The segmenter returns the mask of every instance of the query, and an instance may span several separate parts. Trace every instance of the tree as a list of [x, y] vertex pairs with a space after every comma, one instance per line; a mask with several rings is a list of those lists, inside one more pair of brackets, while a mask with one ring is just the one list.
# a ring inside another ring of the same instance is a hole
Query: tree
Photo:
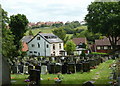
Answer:
[[33, 33], [32, 30], [29, 30], [29, 35], [32, 35], [33, 37]]
[[74, 50], [76, 49], [76, 46], [74, 42], [72, 41], [67, 41], [66, 45], [65, 46], [65, 50], [66, 50], [68, 55], [72, 55]]
[[92, 31], [94, 33], [100, 33], [109, 38], [109, 40], [114, 50], [118, 49], [117, 48], [117, 46], [116, 46], [118, 41], [120, 40], [120, 23], [119, 25], [120, 19], [120, 2], [93, 2], [93, 3], [89, 5], [88, 9], [88, 13], [85, 18], [86, 22], [87, 22], [89, 31]]
[[7, 12], [2, 9], [2, 56], [12, 59], [13, 58], [15, 54], [14, 53], [16, 48], [13, 41], [14, 39], [14, 37], [11, 31], [9, 30], [11, 29], [6, 28], [7, 24], [6, 26], [7, 23], [8, 25], [9, 19], [7, 16]]
[[62, 27], [58, 28], [57, 28], [52, 31], [53, 33], [54, 34], [58, 36], [58, 37], [64, 41], [65, 37], [66, 37], [66, 33], [63, 29]]
[[16, 14], [18, 15], [14, 15], [10, 16], [10, 21], [9, 25], [11, 30], [13, 34], [15, 39], [14, 40], [14, 45], [16, 45], [16, 51], [19, 51], [21, 48], [21, 42], [20, 41], [24, 35], [25, 31], [26, 33], [27, 28], [26, 27], [28, 23], [28, 20], [24, 14]]

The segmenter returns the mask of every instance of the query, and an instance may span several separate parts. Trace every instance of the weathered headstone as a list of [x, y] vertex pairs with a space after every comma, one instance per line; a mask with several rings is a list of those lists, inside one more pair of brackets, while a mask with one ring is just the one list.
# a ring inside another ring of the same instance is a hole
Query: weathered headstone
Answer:
[[42, 65], [41, 68], [41, 74], [46, 74], [47, 72], [47, 66], [46, 65]]
[[67, 72], [68, 63], [64, 63], [62, 66], [62, 74], [66, 74]]
[[35, 82], [34, 85], [30, 85], [33, 86], [39, 86], [40, 84], [40, 70], [35, 69], [31, 69], [30, 72], [30, 78], [29, 76], [30, 82]]
[[76, 68], [75, 63], [68, 63], [68, 69], [67, 67], [68, 73], [75, 73], [76, 72]]
[[82, 63], [77, 63], [76, 66], [76, 72], [79, 72], [83, 70], [83, 67]]
[[83, 72], [87, 72], [90, 71], [90, 67], [89, 62], [83, 62]]
[[18, 65], [18, 67], [19, 73], [23, 73], [23, 65]]
[[28, 74], [28, 66], [24, 66], [23, 68], [23, 72], [24, 74]]

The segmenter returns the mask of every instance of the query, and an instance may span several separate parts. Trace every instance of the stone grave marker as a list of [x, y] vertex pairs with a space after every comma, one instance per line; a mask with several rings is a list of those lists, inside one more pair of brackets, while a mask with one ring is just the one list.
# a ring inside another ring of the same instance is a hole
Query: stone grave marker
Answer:
[[83, 72], [87, 72], [90, 71], [90, 67], [89, 62], [83, 62]]
[[28, 66], [24, 65], [23, 69], [23, 73], [26, 74], [28, 74]]
[[68, 63], [68, 66], [67, 71], [69, 74], [74, 73], [76, 73], [76, 68], [75, 63]]
[[46, 65], [42, 65], [41, 68], [41, 74], [46, 74], [47, 72], [47, 66]]
[[83, 70], [83, 67], [82, 63], [77, 63], [76, 66], [76, 72], [79, 72]]
[[67, 72], [68, 63], [64, 62], [66, 63], [62, 64], [62, 74], [66, 74]]

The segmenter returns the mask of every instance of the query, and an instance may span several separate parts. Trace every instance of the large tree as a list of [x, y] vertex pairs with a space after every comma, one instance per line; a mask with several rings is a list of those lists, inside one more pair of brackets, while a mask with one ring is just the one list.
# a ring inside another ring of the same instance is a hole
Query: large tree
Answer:
[[72, 41], [67, 41], [66, 45], [65, 46], [65, 50], [66, 50], [68, 55], [72, 55], [74, 51], [76, 48], [76, 46], [74, 42]]
[[20, 41], [24, 35], [25, 31], [26, 33], [27, 28], [26, 27], [28, 23], [28, 20], [24, 14], [16, 14], [18, 15], [14, 15], [10, 16], [10, 21], [9, 25], [12, 32], [15, 37], [14, 36], [15, 40], [14, 38], [14, 45], [15, 43], [17, 50], [16, 48], [17, 51], [21, 49], [21, 45]]
[[104, 36], [108, 37], [111, 44], [114, 50], [118, 49], [117, 48], [117, 46], [116, 46], [118, 42], [120, 39], [120, 2], [94, 2], [90, 4], [88, 8], [88, 13], [85, 18], [86, 22], [87, 20], [88, 28], [89, 30], [95, 33], [99, 33], [98, 32], [103, 34]]
[[14, 37], [11, 31], [9, 30], [11, 29], [6, 28], [8, 23], [9, 23], [9, 18], [7, 16], [7, 12], [2, 9], [2, 55], [5, 57], [12, 59], [14, 56], [14, 52], [16, 48], [13, 41], [14, 39]]

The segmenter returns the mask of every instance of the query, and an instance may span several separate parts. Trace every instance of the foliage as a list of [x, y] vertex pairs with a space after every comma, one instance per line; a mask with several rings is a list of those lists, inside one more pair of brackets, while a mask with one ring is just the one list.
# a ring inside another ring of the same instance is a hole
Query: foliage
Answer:
[[67, 41], [66, 45], [65, 46], [65, 50], [66, 50], [68, 55], [74, 54], [73, 53], [73, 52], [76, 48], [76, 46], [74, 42], [72, 41]]
[[18, 15], [14, 15], [10, 16], [10, 21], [9, 25], [12, 32], [15, 37], [13, 38], [15, 38], [14, 41], [14, 45], [16, 45], [17, 50], [16, 51], [20, 50], [21, 46], [20, 40], [21, 40], [24, 35], [24, 34], [26, 31], [26, 27], [28, 23], [28, 20], [24, 14], [16, 14]]
[[32, 35], [33, 37], [33, 33], [32, 30], [29, 30], [29, 35]]
[[55, 27], [59, 27], [63, 26], [63, 23], [56, 23], [51, 26]]
[[66, 37], [66, 33], [63, 29], [62, 27], [58, 28], [57, 28], [52, 31], [53, 33], [54, 34], [58, 36], [58, 37], [64, 41], [65, 37]]
[[95, 33], [100, 33], [109, 38], [111, 44], [114, 50], [115, 49], [118, 47], [116, 45], [117, 43], [120, 39], [120, 26], [119, 21], [120, 23], [120, 2], [93, 2], [93, 3], [89, 5], [88, 9], [88, 13], [85, 18], [85, 19], [87, 22], [88, 27], [89, 31], [91, 31]]
[[88, 41], [88, 43], [92, 43], [96, 40], [94, 39], [100, 39], [101, 38], [101, 34], [99, 33], [93, 33], [87, 30], [83, 30], [79, 33], [74, 33], [72, 38], [73, 38], [86, 37]]
[[14, 53], [16, 48], [13, 41], [14, 39], [14, 37], [11, 31], [9, 30], [11, 29], [6, 28], [6, 24], [9, 22], [9, 18], [7, 16], [7, 12], [2, 9], [2, 55], [5, 57], [10, 58], [14, 57], [15, 54]]

